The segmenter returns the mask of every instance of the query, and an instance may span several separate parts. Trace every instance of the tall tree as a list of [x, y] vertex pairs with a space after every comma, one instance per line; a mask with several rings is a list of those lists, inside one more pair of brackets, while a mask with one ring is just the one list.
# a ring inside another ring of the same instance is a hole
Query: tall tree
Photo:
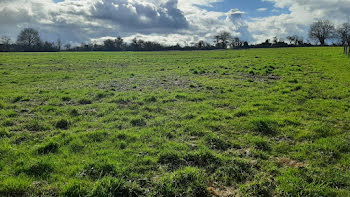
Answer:
[[32, 28], [26, 28], [22, 30], [18, 36], [17, 40], [17, 44], [18, 44], [26, 48], [27, 49], [32, 50], [36, 48], [36, 47], [40, 45], [41, 41], [40, 36], [38, 31]]
[[232, 38], [231, 34], [229, 32], [223, 31], [218, 34], [214, 36], [214, 41], [217, 47], [219, 48], [226, 49], [229, 43]]
[[117, 37], [119, 38], [115, 39], [115, 46], [117, 50], [122, 50], [124, 46], [123, 47], [124, 43], [124, 41], [121, 37]]
[[62, 43], [61, 39], [58, 39], [57, 42], [57, 47], [58, 51], [61, 51]]
[[345, 23], [343, 24], [339, 27], [337, 29], [337, 35], [340, 40], [342, 44], [343, 45], [348, 44], [346, 45], [350, 45], [350, 23]]
[[10, 49], [11, 42], [11, 38], [7, 36], [2, 36], [0, 40], [0, 45], [1, 43], [4, 47], [3, 48], [4, 51], [9, 51]]
[[315, 22], [310, 26], [309, 35], [310, 38], [316, 40], [318, 40], [322, 46], [326, 44], [325, 43], [326, 39], [329, 39], [334, 37], [335, 29], [334, 25], [328, 20], [320, 20], [316, 22]]
[[105, 50], [111, 51], [115, 50], [115, 44], [113, 40], [109, 39], [108, 39], [104, 41], [104, 46]]

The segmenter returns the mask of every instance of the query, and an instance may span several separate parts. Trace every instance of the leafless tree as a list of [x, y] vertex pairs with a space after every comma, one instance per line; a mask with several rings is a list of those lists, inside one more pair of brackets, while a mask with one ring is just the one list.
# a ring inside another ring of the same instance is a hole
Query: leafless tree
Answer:
[[302, 45], [304, 42], [303, 38], [297, 35], [292, 35], [294, 36], [289, 36], [288, 35], [287, 40], [289, 40], [290, 44], [297, 45]]
[[4, 45], [9, 45], [11, 42], [11, 38], [7, 36], [2, 36], [0, 40], [0, 43]]
[[61, 51], [62, 43], [61, 39], [58, 39], [57, 42], [57, 47], [58, 51]]
[[326, 39], [329, 39], [334, 37], [335, 29], [334, 25], [328, 20], [320, 20], [316, 22], [315, 22], [310, 26], [309, 35], [310, 38], [316, 40], [318, 40], [322, 46], [326, 44], [325, 43]]
[[40, 36], [38, 31], [32, 28], [26, 28], [22, 30], [18, 36], [17, 40], [17, 44], [22, 45], [28, 48], [33, 48], [34, 46], [38, 46], [41, 42]]
[[233, 37], [231, 44], [230, 43], [231, 47], [231, 48], [240, 47], [244, 46], [243, 45], [243, 42], [239, 39], [241, 38], [236, 37], [234, 39]]
[[68, 43], [64, 45], [64, 47], [66, 50], [70, 50], [71, 48], [71, 44]]
[[3, 46], [3, 50], [8, 51], [10, 50], [11, 40], [11, 38], [7, 36], [2, 36], [0, 40], [0, 44], [4, 45]]
[[232, 38], [231, 34], [229, 32], [223, 31], [218, 34], [214, 36], [214, 41], [217, 47], [224, 49], [226, 49]]
[[340, 40], [343, 46], [344, 45], [346, 44], [350, 46], [350, 23], [345, 23], [343, 24], [339, 27], [337, 29], [337, 36]]

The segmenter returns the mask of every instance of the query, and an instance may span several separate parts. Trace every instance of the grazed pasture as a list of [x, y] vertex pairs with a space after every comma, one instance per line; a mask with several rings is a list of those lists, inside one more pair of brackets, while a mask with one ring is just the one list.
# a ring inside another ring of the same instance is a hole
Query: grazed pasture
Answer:
[[350, 61], [343, 53], [342, 48], [291, 48], [287, 49], [270, 49], [180, 52], [144, 52], [0, 53], [0, 195], [11, 196], [197, 196], [350, 196]]

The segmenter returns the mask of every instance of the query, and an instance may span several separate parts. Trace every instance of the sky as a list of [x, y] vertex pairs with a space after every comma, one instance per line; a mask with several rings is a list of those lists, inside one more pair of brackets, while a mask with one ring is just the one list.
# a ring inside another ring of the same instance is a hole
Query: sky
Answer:
[[18, 34], [23, 28], [30, 27], [38, 30], [43, 40], [55, 41], [59, 38], [64, 43], [69, 43], [76, 45], [83, 43], [101, 43], [103, 40], [120, 36], [129, 41], [135, 37], [142, 39], [170, 45], [176, 44], [187, 45], [203, 40], [212, 43], [214, 35], [222, 31], [228, 31], [233, 35], [251, 43], [258, 43], [276, 36], [283, 39], [290, 35], [298, 35], [307, 40], [307, 31], [311, 23], [320, 19], [328, 19], [337, 25], [349, 21], [350, 0], [0, 0], [0, 36], [10, 36], [14, 42]]

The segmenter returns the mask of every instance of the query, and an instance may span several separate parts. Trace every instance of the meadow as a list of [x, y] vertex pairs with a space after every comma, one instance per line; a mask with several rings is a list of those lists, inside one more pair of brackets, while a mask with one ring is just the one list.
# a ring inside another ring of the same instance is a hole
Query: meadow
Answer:
[[295, 48], [172, 52], [71, 52], [49, 53], [0, 53], [0, 196], [310, 196], [350, 196], [350, 59], [342, 54], [343, 49], [338, 47]]

